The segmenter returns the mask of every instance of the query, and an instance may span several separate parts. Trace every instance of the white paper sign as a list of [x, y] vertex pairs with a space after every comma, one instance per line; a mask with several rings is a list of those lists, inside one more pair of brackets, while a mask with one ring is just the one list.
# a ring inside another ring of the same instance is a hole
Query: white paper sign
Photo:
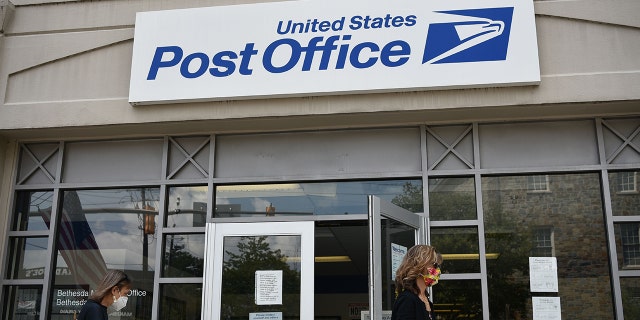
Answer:
[[[392, 315], [392, 311], [390, 310], [383, 310], [382, 313], [382, 320], [390, 320]], [[371, 320], [370, 317], [370, 312], [368, 311], [362, 311], [361, 314], [361, 320]]]
[[407, 248], [403, 246], [393, 243], [391, 243], [391, 257], [392, 261], [391, 274], [391, 280], [395, 280], [396, 271], [397, 271], [403, 259], [407, 252]]
[[261, 270], [255, 272], [255, 305], [282, 305], [283, 272], [282, 270]]
[[529, 257], [530, 281], [530, 292], [558, 292], [557, 262], [556, 257]]
[[283, 319], [282, 312], [262, 312], [260, 313], [250, 313], [249, 316], [249, 320], [281, 320]]
[[438, 0], [422, 1], [406, 0], [384, 1], [289, 1], [148, 12], [141, 12], [136, 15], [129, 97], [132, 105], [160, 103], [337, 94], [522, 85], [532, 85], [540, 83], [540, 74], [533, 0]]
[[532, 297], [533, 313], [533, 320], [561, 320], [561, 312], [560, 297]]

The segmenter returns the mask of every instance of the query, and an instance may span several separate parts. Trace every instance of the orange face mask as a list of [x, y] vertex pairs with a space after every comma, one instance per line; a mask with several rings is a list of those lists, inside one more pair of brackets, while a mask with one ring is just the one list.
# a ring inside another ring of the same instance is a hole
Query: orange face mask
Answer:
[[427, 287], [430, 287], [438, 283], [440, 276], [441, 272], [440, 268], [427, 268], [428, 274], [426, 275], [421, 274], [424, 280]]

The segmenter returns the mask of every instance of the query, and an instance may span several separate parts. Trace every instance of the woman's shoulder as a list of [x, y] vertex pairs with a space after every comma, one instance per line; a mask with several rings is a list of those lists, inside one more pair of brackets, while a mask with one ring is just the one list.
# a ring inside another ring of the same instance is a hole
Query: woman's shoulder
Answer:
[[419, 299], [419, 297], [414, 293], [409, 290], [403, 290], [400, 294], [399, 292], [397, 299], [403, 298], [406, 299]]

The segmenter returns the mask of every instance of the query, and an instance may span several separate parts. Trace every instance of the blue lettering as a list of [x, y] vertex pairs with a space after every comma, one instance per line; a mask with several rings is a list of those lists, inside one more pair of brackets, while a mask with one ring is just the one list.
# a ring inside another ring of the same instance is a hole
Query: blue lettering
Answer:
[[[180, 47], [176, 46], [169, 46], [165, 47], [157, 47], [149, 71], [147, 78], [147, 80], [155, 80], [158, 72], [160, 68], [172, 67], [178, 64], [181, 60], [183, 55], [183, 51]], [[164, 53], [173, 53], [173, 58], [167, 61], [163, 61]]]
[[374, 65], [377, 61], [377, 57], [370, 57], [366, 62], [360, 62], [359, 58], [362, 50], [366, 48], [370, 49], [372, 53], [380, 51], [380, 50], [377, 44], [370, 42], [364, 42], [355, 46], [352, 51], [350, 55], [350, 61], [351, 65], [357, 68], [368, 68]]
[[243, 75], [248, 75], [252, 74], [252, 69], [249, 68], [249, 66], [250, 60], [252, 56], [257, 54], [259, 52], [256, 50], [254, 50], [254, 43], [247, 43], [244, 50], [239, 53], [242, 58], [239, 70], [239, 73]]
[[[230, 75], [234, 72], [236, 67], [234, 62], [230, 60], [238, 59], [238, 55], [231, 51], [223, 51], [214, 55], [212, 62], [216, 67], [209, 70], [210, 74], [216, 77], [225, 77]], [[224, 70], [220, 69], [224, 67]]]
[[[200, 52], [196, 52], [189, 55], [185, 57], [185, 58], [181, 64], [180, 69], [181, 74], [186, 78], [196, 78], [202, 75], [206, 72], [208, 65], [209, 57], [205, 54]], [[196, 71], [191, 73], [189, 70], [189, 66], [194, 59], [200, 60], [200, 65]]]
[[[379, 63], [387, 67], [396, 67], [404, 65], [409, 61], [411, 52], [410, 44], [402, 40], [394, 40], [383, 45], [374, 42], [350, 43], [351, 35], [334, 35], [327, 37], [320, 36], [311, 38], [306, 44], [300, 43], [296, 39], [288, 38], [279, 39], [269, 44], [262, 55], [254, 43], [246, 43], [243, 49], [236, 51], [226, 50], [214, 53], [211, 56], [203, 52], [194, 52], [186, 55], [180, 46], [165, 46], [156, 48], [146, 80], [156, 80], [160, 69], [178, 67], [181, 76], [188, 79], [199, 78], [207, 72], [212, 76], [221, 78], [230, 76], [236, 73], [246, 76], [255, 73], [251, 63], [254, 56], [258, 56], [262, 63], [261, 71], [271, 73], [284, 73], [295, 69], [302, 72], [314, 70], [322, 71], [331, 68], [338, 70], [348, 67], [359, 69], [369, 68]], [[393, 17], [389, 16], [389, 23], [393, 23]], [[322, 26], [322, 21], [317, 24]]]
[[[409, 56], [411, 51], [410, 45], [406, 42], [401, 40], [395, 40], [385, 45], [381, 51], [380, 60], [385, 66], [390, 67], [395, 67], [400, 66], [404, 64], [409, 60]], [[392, 62], [391, 57], [400, 57], [396, 60]], [[397, 49], [393, 48], [400, 47]]]
[[[268, 46], [265, 50], [263, 58], [263, 65], [266, 70], [271, 73], [282, 73], [290, 70], [298, 63], [302, 49], [300, 44], [296, 40], [287, 38], [275, 41]], [[281, 45], [288, 45], [291, 49], [291, 55], [288, 62], [281, 67], [277, 67], [273, 65], [273, 57], [274, 51]]]

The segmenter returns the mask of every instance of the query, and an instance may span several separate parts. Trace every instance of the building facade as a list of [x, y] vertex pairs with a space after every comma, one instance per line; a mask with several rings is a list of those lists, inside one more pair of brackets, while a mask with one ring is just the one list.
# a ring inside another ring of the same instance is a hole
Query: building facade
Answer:
[[[218, 101], [187, 101], [133, 106], [128, 102], [136, 12], [249, 4], [255, 1], [118, 1], [0, 0], [0, 249], [1, 319], [73, 319], [106, 269], [122, 269], [134, 280], [128, 305], [109, 319], [260, 319], [301, 319], [308, 304], [315, 319], [359, 319], [375, 300], [384, 314], [393, 304], [391, 243], [404, 249], [416, 243], [432, 243], [444, 257], [442, 280], [430, 292], [440, 319], [468, 317], [487, 319], [548, 319], [560, 308], [562, 318], [637, 319], [640, 315], [640, 63], [640, 24], [636, 0], [533, 1], [541, 80], [537, 85], [272, 97]], [[412, 227], [387, 217], [376, 230], [370, 195], [415, 214], [420, 223]], [[258, 276], [282, 281], [278, 289], [258, 295]], [[369, 254], [371, 239], [383, 241], [379, 261]], [[310, 270], [301, 257], [310, 250], [315, 255]], [[313, 240], [309, 246], [306, 232], [297, 238], [297, 231], [308, 226]], [[341, 11], [340, 3], [326, 5]], [[381, 285], [373, 283], [379, 271]], [[543, 272], [534, 268], [544, 262]]]

